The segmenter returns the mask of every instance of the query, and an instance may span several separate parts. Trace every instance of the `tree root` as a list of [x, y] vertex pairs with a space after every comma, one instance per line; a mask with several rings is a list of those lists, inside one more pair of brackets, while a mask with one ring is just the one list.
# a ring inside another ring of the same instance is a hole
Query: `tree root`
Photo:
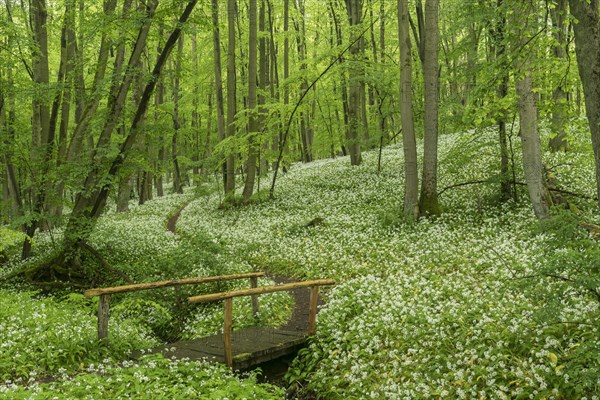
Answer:
[[81, 248], [85, 250], [95, 258], [102, 266], [106, 271], [110, 273], [119, 277], [128, 283], [133, 283], [133, 280], [124, 273], [110, 266], [104, 259], [99, 252], [85, 242], [81, 240], [78, 244]]
[[[78, 248], [69, 254], [64, 250], [48, 259], [31, 263], [5, 277], [7, 280], [21, 278], [34, 285], [45, 289], [86, 288], [97, 286], [105, 280], [115, 280], [106, 278], [111, 275], [128, 283], [133, 283], [132, 279], [122, 272], [110, 266], [98, 251], [82, 240], [76, 243]], [[95, 266], [99, 264], [102, 268], [83, 268], [84, 263], [82, 259], [82, 250], [93, 258]]]
[[583, 222], [579, 224], [582, 228], [589, 232], [592, 238], [597, 241], [600, 241], [600, 226], [590, 223]]

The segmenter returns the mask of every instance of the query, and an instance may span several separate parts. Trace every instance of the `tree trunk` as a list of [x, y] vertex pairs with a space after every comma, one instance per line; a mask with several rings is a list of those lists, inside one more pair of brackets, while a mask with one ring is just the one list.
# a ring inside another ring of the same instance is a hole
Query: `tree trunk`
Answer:
[[[541, 146], [537, 123], [536, 95], [533, 91], [533, 82], [531, 64], [532, 51], [523, 51], [515, 61], [515, 83], [518, 101], [522, 146], [522, 154], [524, 174], [530, 198], [536, 216], [541, 220], [549, 216], [549, 197], [545, 188], [541, 155]], [[529, 25], [525, 22], [531, 19], [532, 11], [529, 7], [517, 10], [513, 25], [516, 27]], [[524, 48], [529, 40], [524, 31], [518, 33], [520, 37], [518, 43]]]
[[[21, 194], [21, 189], [13, 159], [14, 147], [16, 143], [15, 137], [16, 131], [16, 101], [14, 91], [10, 91], [4, 95], [3, 91], [0, 96], [2, 96], [1, 103], [0, 119], [4, 117], [6, 111], [5, 123], [1, 127], [5, 127], [6, 137], [3, 137], [2, 140], [5, 146], [4, 159], [6, 170], [7, 188], [11, 199], [12, 205], [13, 215], [17, 216], [21, 214], [23, 210], [23, 202]], [[6, 69], [8, 87], [14, 87], [13, 68], [10, 63]], [[11, 48], [14, 42], [11, 35], [6, 40], [7, 48]]]
[[[269, 83], [269, 63], [267, 47], [265, 0], [262, 0], [259, 11], [259, 26], [258, 28], [260, 33], [259, 48], [259, 76], [258, 113], [258, 128], [259, 132], [263, 133], [266, 120], [267, 110], [265, 106], [266, 100], [267, 87]], [[263, 139], [262, 142], [262, 150], [260, 158], [259, 183], [258, 191], [260, 188], [260, 174], [266, 174], [268, 166], [267, 162], [266, 151], [268, 148], [268, 141]]]
[[[209, 159], [211, 155], [212, 151], [211, 146], [212, 122], [213, 116], [213, 93], [209, 91], [207, 100], [208, 108], [208, 112], [206, 133], [204, 147], [204, 154], [203, 152], [204, 159]], [[222, 168], [226, 168], [226, 163], [224, 163]]]
[[417, 219], [419, 214], [418, 205], [418, 171], [416, 142], [414, 126], [414, 118], [412, 104], [412, 69], [411, 42], [409, 33], [408, 8], [408, 0], [398, 0], [398, 30], [400, 50], [400, 109], [402, 126], [403, 140], [405, 184], [404, 197], [404, 215]]
[[[568, 148], [567, 135], [565, 129], [565, 125], [567, 121], [568, 101], [568, 94], [563, 87], [563, 83], [561, 79], [554, 91], [553, 96], [554, 107], [552, 113], [552, 130], [553, 136], [549, 142], [549, 146], [552, 151], [566, 151]], [[568, 62], [567, 57], [567, 30], [568, 26], [567, 22], [567, 10], [568, 0], [557, 0], [555, 8], [551, 9], [551, 14], [553, 22], [553, 32], [556, 43], [554, 47], [554, 56], [562, 63]]]
[[[137, 139], [140, 132], [140, 124], [146, 112], [150, 99], [161, 73], [163, 67], [172, 49], [177, 42], [183, 28], [198, 0], [188, 2], [185, 9], [182, 13], [175, 28], [168, 39], [152, 70], [151, 76], [146, 85], [136, 111], [131, 122], [128, 135], [120, 146], [119, 153], [112, 159], [109, 169], [104, 173], [100, 174], [96, 171], [91, 171], [85, 181], [89, 181], [93, 178], [92, 191], [89, 196], [78, 195], [65, 234], [63, 246], [64, 252], [54, 261], [64, 263], [69, 275], [62, 278], [70, 279], [80, 271], [81, 263], [79, 252], [82, 242], [86, 241], [93, 229], [98, 218], [104, 209], [112, 185], [111, 181], [117, 176]], [[145, 38], [140, 33], [139, 38], [143, 38], [145, 43]]]
[[[224, 140], [226, 136], [225, 127], [224, 104], [223, 85], [221, 59], [221, 46], [219, 20], [219, 4], [218, 0], [212, 0], [213, 42], [214, 72], [217, 116], [217, 128], [219, 141]], [[227, 161], [222, 165], [223, 183], [224, 191], [227, 192], [228, 188], [227, 184], [228, 180]]]
[[256, 166], [258, 149], [257, 138], [259, 131], [257, 109], [257, 0], [249, 0], [249, 9], [248, 13], [249, 23], [249, 38], [248, 73], [248, 97], [247, 101], [248, 121], [248, 141], [249, 151], [248, 158], [246, 162], [246, 178], [243, 193], [243, 200], [246, 204], [249, 202], [254, 190], [256, 171]]
[[[340, 88], [342, 105], [343, 115], [343, 137], [340, 136], [342, 155], [347, 156], [349, 152], [346, 145], [346, 141], [348, 140], [349, 120], [349, 103], [347, 85], [347, 80], [343, 68], [340, 72]], [[332, 0], [329, 0], [329, 6], [332, 20], [333, 20], [335, 30], [336, 42], [337, 46], [341, 47], [343, 43], [342, 33], [339, 18], [337, 14]], [[339, 57], [339, 63], [342, 67], [345, 62], [344, 57]], [[333, 92], [336, 93], [336, 87], [334, 82]], [[336, 108], [336, 115], [338, 114], [338, 110]]]
[[118, 190], [117, 199], [117, 203], [116, 208], [117, 212], [125, 212], [129, 211], [129, 202], [131, 195], [131, 176], [125, 176], [120, 179]]
[[[380, 61], [382, 70], [384, 70], [386, 55], [385, 28], [386, 24], [385, 9], [385, 0], [381, 0], [380, 3], [379, 16], [380, 30], [379, 35]], [[379, 94], [377, 103], [379, 122], [380, 146], [383, 146], [385, 140], [389, 139], [387, 120], [387, 112], [384, 112], [385, 95]], [[408, 21], [406, 21], [407, 25]]]
[[[45, 207], [50, 164], [54, 150], [54, 135], [50, 128], [50, 106], [44, 96], [35, 96], [32, 103], [32, 163], [31, 163], [33, 179], [36, 183], [36, 188], [32, 195], [34, 220], [27, 224], [25, 231], [28, 237], [32, 238], [41, 222], [41, 215]], [[49, 68], [47, 22], [47, 12], [45, 0], [32, 0], [30, 6], [30, 23], [33, 31], [34, 49], [32, 56], [32, 78], [38, 89], [45, 92], [49, 87]], [[27, 239], [23, 242], [22, 259], [29, 258], [31, 250], [31, 240]]]
[[[289, 0], [284, 0], [284, 19], [283, 23], [284, 27], [284, 39], [283, 62], [283, 95], [284, 112], [283, 114], [284, 118], [288, 116], [287, 106], [289, 103], [290, 92], [288, 78], [289, 80], [289, 39], [288, 35], [289, 31]], [[285, 149], [279, 149], [282, 155], [289, 151], [289, 141], [284, 140], [283, 128], [279, 135], [279, 140], [280, 146], [285, 146]], [[287, 171], [287, 165], [286, 158], [283, 158], [282, 162], [283, 166], [282, 167], [283, 171]]]
[[178, 142], [179, 132], [181, 128], [181, 123], [179, 115], [180, 83], [181, 65], [183, 54], [184, 37], [182, 33], [178, 40], [177, 51], [175, 58], [174, 65], [173, 104], [174, 102], [173, 117], [173, 127], [172, 148], [173, 176], [173, 192], [183, 194], [183, 189], [182, 173], [178, 157]]
[[425, 97], [424, 120], [424, 141], [423, 172], [421, 190], [419, 202], [419, 210], [421, 215], [440, 215], [440, 210], [437, 193], [437, 166], [438, 144], [438, 108], [439, 86], [438, 63], [438, 16], [439, 0], [426, 0], [425, 7], [425, 37], [421, 39], [424, 43], [424, 93]]
[[[363, 80], [364, 70], [362, 64], [362, 54], [363, 53], [362, 39], [355, 42], [350, 48], [351, 60], [349, 70], [348, 122], [348, 131], [347, 144], [350, 155], [351, 165], [360, 165], [362, 161], [361, 150], [361, 141], [359, 131], [363, 125], [361, 119], [361, 84]], [[350, 25], [350, 41], [352, 42], [356, 40], [359, 33], [358, 29], [362, 19], [362, 0], [346, 0], [346, 7]]]
[[[158, 197], [162, 197], [164, 194], [164, 184], [163, 186], [164, 166], [166, 157], [164, 133], [162, 131], [159, 135], [159, 141], [158, 146], [157, 159], [155, 162], [155, 185]], [[159, 126], [160, 123], [160, 108], [164, 102], [165, 92], [164, 77], [160, 76], [156, 84], [156, 89], [154, 95], [154, 123]], [[163, 51], [162, 45], [163, 29], [159, 28], [157, 51], [157, 58]]]
[[[270, 38], [269, 42], [270, 64], [270, 86], [271, 98], [278, 102], [281, 100], [281, 91], [278, 68], [277, 57], [278, 55], [276, 46], [274, 28], [274, 18], [272, 9], [273, 7], [271, 1], [267, 0], [268, 11], [269, 31]], [[273, 154], [277, 154], [281, 144], [281, 134], [283, 127], [281, 120], [278, 125], [278, 134], [272, 136], [271, 150]], [[271, 166], [273, 169], [277, 167], [277, 160], [273, 160]], [[281, 111], [277, 113], [280, 116], [285, 115]]]
[[[78, 83], [76, 87], [77, 107], [76, 116], [77, 124], [71, 136], [68, 151], [68, 159], [72, 161], [80, 159], [84, 141], [89, 130], [89, 125], [99, 106], [102, 98], [104, 81], [110, 52], [110, 39], [108, 33], [103, 33], [101, 39], [100, 46], [92, 88], [93, 92], [88, 100], [85, 99], [85, 92], [83, 74], [83, 44], [80, 39], [80, 48], [77, 58], [77, 77]], [[117, 0], [105, 0], [103, 10], [104, 14], [109, 18], [114, 13], [116, 6]], [[83, 1], [80, 5], [80, 17], [83, 18]]]
[[[503, 99], [508, 95], [509, 73], [509, 69], [504, 60], [506, 53], [505, 33], [506, 31], [506, 19], [503, 8], [503, 0], [497, 0], [497, 13], [501, 14], [495, 27], [492, 31], [492, 36], [494, 40], [495, 54], [497, 68], [501, 68], [502, 72], [496, 91], [497, 99]], [[503, 109], [498, 112], [496, 119], [498, 126], [498, 134], [500, 149], [500, 197], [502, 201], [510, 200], [513, 191], [511, 185], [511, 178], [509, 175], [509, 154], [507, 133], [506, 128], [507, 110]]]
[[[76, 36], [74, 29], [75, 25], [75, 4], [74, 0], [66, 1], [65, 8], [65, 21], [63, 27], [63, 32], [64, 41], [61, 45], [61, 52], [64, 52], [65, 74], [65, 84], [62, 99], [56, 165], [58, 171], [67, 160], [68, 140], [69, 120], [70, 120], [72, 96], [75, 80], [74, 72], [75, 71], [77, 51]], [[62, 214], [65, 179], [59, 178], [54, 190], [55, 198], [55, 202], [52, 213], [55, 218], [60, 218]]]
[[[293, 4], [298, 8], [299, 20], [296, 24], [295, 22], [297, 47], [299, 68], [301, 77], [300, 91], [303, 93], [308, 89], [307, 75], [307, 60], [306, 41], [305, 4], [304, 0], [298, 0]], [[312, 161], [312, 154], [310, 134], [310, 123], [309, 114], [302, 109], [299, 110], [300, 130], [299, 134], [301, 149], [302, 161], [306, 163]]]
[[[194, 179], [194, 184], [197, 185], [200, 183], [200, 175], [201, 171], [200, 164], [200, 138], [201, 120], [199, 112], [199, 106], [200, 88], [198, 84], [194, 84], [191, 117], [191, 125], [193, 144], [192, 161], [193, 163], [192, 172]], [[199, 58], [197, 46], [197, 33], [195, 29], [191, 36], [191, 48], [192, 67], [194, 71], [199, 71]], [[210, 110], [208, 118], [210, 128], [212, 117], [212, 102], [210, 102]], [[220, 72], [220, 57], [219, 60], [219, 74]], [[208, 136], [210, 136], [210, 129], [208, 130]], [[222, 85], [221, 87], [221, 99], [222, 97]], [[223, 125], [223, 137], [224, 135], [224, 123]], [[221, 118], [223, 118], [221, 111]]]
[[[235, 48], [236, 44], [235, 32], [236, 4], [236, 0], [228, 0], [228, 51], [227, 55], [228, 59], [227, 66], [227, 126], [226, 133], [227, 137], [233, 137], [236, 133], [235, 119], [236, 109], [236, 69]], [[226, 175], [225, 194], [226, 198], [233, 196], [235, 191], [235, 154], [228, 154], [226, 162]]]
[[575, 42], [579, 73], [583, 87], [585, 99], [586, 114], [589, 122], [593, 149], [595, 158], [595, 166], [598, 204], [600, 208], [600, 17], [600, 0], [569, 0], [572, 15], [579, 21], [573, 25], [575, 37]]

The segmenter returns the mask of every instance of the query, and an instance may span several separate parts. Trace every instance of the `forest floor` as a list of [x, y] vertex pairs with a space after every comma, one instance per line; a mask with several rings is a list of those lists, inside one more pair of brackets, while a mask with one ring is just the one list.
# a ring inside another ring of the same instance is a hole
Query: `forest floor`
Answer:
[[[267, 270], [269, 277], [259, 280], [261, 285], [304, 279], [334, 278], [339, 284], [323, 290], [316, 335], [290, 364], [284, 385], [297, 383], [296, 398], [310, 398], [312, 392], [329, 399], [478, 398], [597, 399], [600, 392], [600, 303], [589, 293], [599, 285], [600, 246], [580, 226], [581, 221], [600, 224], [595, 201], [576, 196], [570, 199], [576, 212], [554, 211], [551, 219], [541, 224], [535, 219], [525, 189], [517, 186], [516, 201], [500, 202], [497, 193], [496, 130], [488, 129], [441, 137], [439, 185], [444, 212], [439, 218], [407, 221], [401, 215], [403, 153], [401, 146], [384, 147], [379, 172], [377, 152], [365, 152], [362, 166], [350, 167], [347, 157], [294, 165], [278, 182], [274, 200], [259, 198], [247, 207], [220, 209], [220, 182], [208, 180], [182, 194], [170, 194], [131, 208], [127, 215], [110, 211], [101, 217], [89, 243], [114, 267], [138, 282]], [[247, 281], [173, 291], [167, 290], [111, 297], [110, 343], [96, 342], [96, 299], [86, 299], [77, 290], [49, 295], [26, 285], [2, 284], [0, 290], [0, 398], [20, 399], [175, 398], [239, 398], [284, 399], [287, 391], [263, 381], [256, 373], [235, 374], [221, 366], [163, 359], [150, 354], [133, 363], [127, 354], [160, 345], [166, 328], [184, 341], [220, 332], [223, 321], [221, 305], [186, 307], [187, 296], [248, 287]], [[595, 196], [593, 156], [586, 131], [576, 135], [570, 153], [544, 153], [544, 161], [554, 169], [559, 187], [591, 197]], [[298, 291], [293, 298], [286, 294], [261, 295], [260, 325], [305, 328], [308, 316], [294, 312], [293, 303], [308, 304], [308, 291]], [[36, 258], [52, 254], [61, 230], [37, 235], [32, 247]], [[250, 301], [238, 301], [234, 308], [235, 327], [255, 325]], [[9, 262], [0, 266], [0, 275], [20, 267], [17, 244]], [[520, 153], [515, 142], [515, 179], [523, 182]], [[570, 277], [571, 283], [551, 276]]]
[[[297, 289], [289, 293], [292, 297], [294, 306], [291, 316], [283, 325], [278, 328], [288, 331], [303, 332], [307, 331], [308, 324], [310, 297], [310, 291], [303, 289]], [[285, 387], [288, 385], [284, 381], [284, 376], [296, 354], [291, 354], [262, 364], [257, 367], [261, 370], [261, 381]], [[176, 235], [177, 230], [177, 222], [181, 214], [189, 203], [185, 203], [167, 220], [167, 230]], [[275, 275], [268, 275], [277, 285], [296, 282], [299, 280], [291, 276]], [[319, 295], [318, 304], [319, 308], [323, 306], [323, 299]]]
[[[294, 290], [290, 293], [293, 299], [294, 308], [293, 309], [292, 314], [288, 321], [283, 325], [280, 328], [284, 330], [301, 332], [307, 330], [309, 313], [310, 293], [306, 290]], [[177, 222], [182, 212], [189, 203], [184, 203], [167, 221], [167, 230], [175, 234], [177, 230]], [[299, 280], [291, 276], [277, 275], [269, 275], [267, 276], [272, 279], [275, 284], [282, 284], [296, 282]], [[318, 307], [323, 306], [323, 301], [322, 297], [319, 297], [318, 302]], [[268, 273], [270, 271], [263, 271]]]

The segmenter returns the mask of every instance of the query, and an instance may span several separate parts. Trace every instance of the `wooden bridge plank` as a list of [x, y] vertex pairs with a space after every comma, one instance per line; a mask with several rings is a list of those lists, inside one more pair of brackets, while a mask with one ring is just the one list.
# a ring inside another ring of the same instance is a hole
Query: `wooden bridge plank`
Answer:
[[[276, 330], [272, 328], [252, 327], [239, 330], [232, 332], [233, 368], [238, 369], [244, 369], [294, 352], [303, 346], [307, 338], [306, 333]], [[192, 360], [198, 360], [205, 359], [212, 362], [225, 363], [223, 337], [222, 333], [203, 338], [193, 340], [176, 342], [150, 350], [150, 353], [160, 353], [169, 358], [188, 358]], [[143, 353], [137, 352], [131, 356], [138, 359]]]

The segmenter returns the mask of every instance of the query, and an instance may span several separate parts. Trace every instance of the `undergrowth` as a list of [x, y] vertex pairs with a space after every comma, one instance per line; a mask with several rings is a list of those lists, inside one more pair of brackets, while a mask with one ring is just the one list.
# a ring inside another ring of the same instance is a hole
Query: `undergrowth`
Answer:
[[[597, 399], [600, 388], [600, 303], [598, 299], [600, 249], [581, 224], [600, 222], [594, 201], [593, 158], [586, 136], [576, 136], [570, 153], [545, 153], [544, 160], [554, 172], [559, 186], [582, 195], [569, 197], [573, 212], [557, 212], [541, 226], [533, 215], [524, 187], [516, 185], [516, 199], [505, 202], [499, 200], [494, 130], [489, 129], [441, 137], [439, 189], [449, 188], [439, 197], [445, 213], [435, 220], [424, 218], [417, 222], [401, 218], [403, 151], [396, 145], [383, 149], [381, 174], [377, 174], [377, 154], [365, 152], [363, 165], [352, 168], [346, 158], [295, 165], [279, 179], [274, 201], [255, 201], [243, 207], [221, 207], [222, 197], [207, 190], [182, 211], [175, 236], [164, 229], [164, 218], [183, 201], [181, 197], [157, 199], [132, 210], [131, 217], [110, 213], [102, 218], [91, 243], [114, 266], [136, 281], [265, 270], [301, 278], [336, 278], [337, 286], [323, 293], [327, 301], [319, 313], [317, 333], [290, 368], [287, 378], [297, 393], [306, 390], [328, 399], [480, 398]], [[1, 295], [8, 311], [0, 307], [0, 319], [3, 351], [0, 373], [7, 383], [1, 389], [16, 396], [54, 394], [76, 398], [82, 386], [98, 397], [108, 392], [134, 396], [145, 384], [156, 395], [171, 398], [167, 383], [175, 383], [181, 392], [200, 398], [248, 397], [283, 398], [282, 391], [256, 384], [254, 377], [239, 380], [220, 368], [151, 358], [136, 366], [119, 364], [129, 349], [141, 349], [163, 339], [198, 337], [219, 331], [223, 320], [221, 307], [190, 307], [184, 304], [188, 295], [242, 287], [247, 281], [218, 286], [187, 287], [176, 293], [170, 289], [114, 297], [114, 349], [97, 351], [94, 336], [94, 303], [80, 298], [45, 298], [35, 294], [4, 290]], [[261, 297], [261, 324], [278, 325], [288, 316], [292, 306], [288, 296]], [[65, 381], [25, 391], [24, 384], [40, 375], [66, 374]], [[36, 325], [48, 332], [42, 341], [48, 357], [39, 367], [30, 357], [16, 354], [34, 353], [43, 345], [34, 339]], [[235, 301], [235, 325], [254, 324], [249, 303]], [[39, 257], [53, 244], [52, 237], [41, 235], [35, 238], [34, 249]], [[515, 148], [515, 179], [521, 182], [519, 148]], [[60, 351], [74, 354], [74, 360], [59, 358]], [[28, 316], [42, 313], [47, 317], [25, 321]], [[99, 371], [97, 361], [110, 358]], [[55, 242], [61, 231], [53, 232]]]

